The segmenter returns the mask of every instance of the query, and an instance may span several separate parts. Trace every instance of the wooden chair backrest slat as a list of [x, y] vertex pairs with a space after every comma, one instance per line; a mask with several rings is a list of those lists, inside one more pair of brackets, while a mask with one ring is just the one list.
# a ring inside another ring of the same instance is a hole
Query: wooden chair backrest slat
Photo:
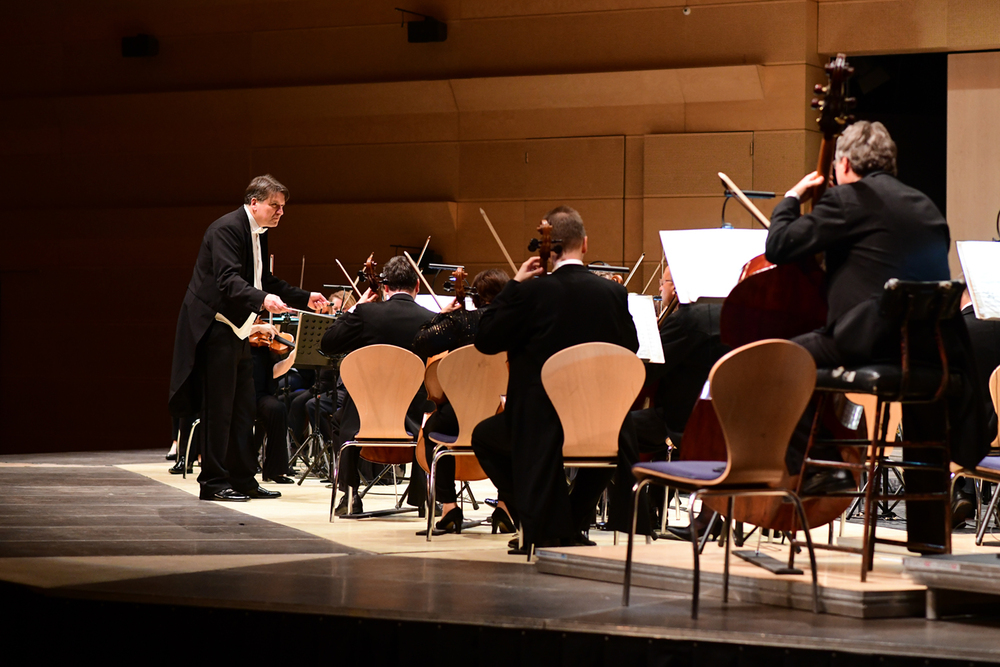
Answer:
[[399, 347], [381, 344], [368, 346], [354, 351], [343, 360], [340, 371], [344, 384], [359, 412], [361, 425], [357, 436], [357, 440], [402, 440], [411, 439], [404, 426], [406, 412], [423, 381], [424, 373], [424, 364], [416, 354]]
[[[989, 389], [995, 412], [1000, 416], [1000, 366], [994, 370], [989, 379]], [[1000, 444], [1000, 423], [998, 423], [998, 433], [991, 446], [995, 450]]]
[[628, 349], [608, 343], [584, 343], [560, 351], [545, 361], [541, 375], [542, 383], [560, 419], [564, 433], [563, 458], [614, 457], [618, 450], [618, 436], [625, 418], [644, 382], [645, 370], [642, 361]]
[[441, 360], [437, 370], [437, 377], [455, 412], [459, 426], [458, 438], [453, 447], [471, 447], [471, 437], [473, 429], [482, 420], [495, 415], [500, 404], [500, 396], [506, 393], [508, 376], [506, 354], [486, 355], [480, 352], [471, 344], [450, 352], [448, 356]]
[[738, 485], [766, 484], [775, 485], [781, 482], [785, 468], [785, 455], [790, 438], [812, 395], [816, 380], [816, 366], [810, 354], [802, 347], [786, 340], [768, 339], [749, 344], [732, 351], [716, 362], [710, 374], [712, 401], [727, 443], [728, 457], [727, 469], [719, 483]]

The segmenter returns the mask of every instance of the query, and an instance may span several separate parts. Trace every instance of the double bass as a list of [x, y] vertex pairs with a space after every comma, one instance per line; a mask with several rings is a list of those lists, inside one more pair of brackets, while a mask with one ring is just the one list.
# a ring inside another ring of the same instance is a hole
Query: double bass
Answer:
[[[812, 258], [791, 264], [775, 265], [759, 255], [744, 266], [739, 282], [724, 302], [720, 318], [721, 341], [733, 349], [755, 341], [770, 338], [790, 338], [824, 327], [827, 316], [825, 274], [818, 259]], [[829, 183], [837, 137], [853, 118], [847, 113], [855, 101], [847, 95], [847, 80], [853, 72], [843, 53], [825, 66], [829, 82], [827, 86], [816, 86], [817, 99], [811, 105], [823, 113], [817, 121], [823, 133], [817, 171], [828, 178], [812, 192], [813, 202], [817, 201]], [[709, 397], [698, 401], [687, 424], [680, 460], [727, 460], [725, 440]], [[773, 498], [736, 498], [732, 520], [778, 531], [799, 530], [792, 506]], [[827, 401], [817, 418], [837, 438], [865, 438], [866, 428], [863, 420], [853, 429], [847, 424], [855, 406], [838, 394], [835, 401]], [[802, 500], [811, 527], [823, 526], [842, 514], [854, 499], [847, 497], [816, 498]], [[726, 499], [705, 499], [706, 507], [721, 513], [726, 513]], [[799, 476], [786, 473], [779, 486], [798, 489]], [[840, 451], [848, 461], [860, 460], [861, 453], [856, 448], [844, 448]]]

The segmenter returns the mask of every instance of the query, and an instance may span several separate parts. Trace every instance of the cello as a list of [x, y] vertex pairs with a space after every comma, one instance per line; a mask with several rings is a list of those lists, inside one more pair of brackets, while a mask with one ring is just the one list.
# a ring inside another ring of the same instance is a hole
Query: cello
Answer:
[[[739, 282], [724, 302], [720, 318], [721, 341], [733, 348], [767, 338], [789, 338], [821, 328], [826, 324], [825, 274], [818, 260], [813, 258], [791, 264], [775, 265], [759, 255], [744, 266]], [[823, 135], [817, 170], [828, 178], [811, 193], [815, 203], [829, 183], [837, 136], [853, 118], [847, 113], [855, 101], [846, 95], [847, 81], [853, 72], [842, 53], [824, 67], [830, 82], [825, 86], [817, 85], [812, 106], [823, 113], [817, 120]], [[727, 460], [725, 440], [709, 396], [697, 402], [685, 429], [685, 436], [680, 454], [681, 460]], [[778, 531], [789, 531], [799, 528], [792, 506], [771, 498], [739, 498], [735, 501], [732, 520]], [[864, 421], [854, 424], [852, 419], [857, 407], [838, 394], [816, 418], [837, 438], [864, 438], [866, 433]], [[817, 497], [802, 500], [810, 527], [822, 526], [841, 515], [854, 499]], [[726, 499], [705, 499], [706, 506], [722, 514], [726, 512]], [[786, 473], [779, 485], [785, 488], [798, 489], [799, 476]], [[853, 448], [843, 448], [845, 460], [860, 460], [860, 452]]]

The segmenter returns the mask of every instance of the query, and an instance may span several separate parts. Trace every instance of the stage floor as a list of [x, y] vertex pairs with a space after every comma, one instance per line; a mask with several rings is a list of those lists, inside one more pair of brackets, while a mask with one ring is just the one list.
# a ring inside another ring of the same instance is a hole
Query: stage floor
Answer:
[[[45, 592], [48, 596], [198, 607], [466, 625], [750, 646], [773, 646], [858, 654], [1000, 662], [1000, 617], [978, 617], [930, 622], [920, 617], [859, 619], [731, 599], [726, 607], [710, 585], [702, 593], [699, 621], [690, 620], [690, 596], [686, 592], [641, 586], [633, 588], [631, 607], [622, 608], [620, 584], [549, 574], [553, 559], [619, 561], [625, 546], [613, 546], [611, 534], [592, 532], [600, 547], [560, 550], [532, 563], [507, 553], [508, 535], [490, 535], [488, 526], [427, 540], [414, 534], [425, 525], [414, 513], [379, 519], [328, 521], [330, 490], [313, 478], [298, 486], [271, 486], [284, 494], [280, 500], [227, 504], [198, 501], [196, 481], [169, 475], [160, 450], [122, 452], [0, 456], [0, 580]], [[688, 544], [661, 540], [640, 547], [636, 557], [645, 564], [668, 562], [682, 570], [691, 566]], [[900, 573], [901, 555], [881, 555], [871, 587], [921, 591]], [[835, 569], [856, 584], [857, 559], [834, 554], [839, 563], [829, 562], [820, 585], [831, 586]], [[365, 510], [391, 506], [391, 487], [382, 486], [365, 498]], [[710, 573], [721, 550], [709, 544], [704, 565]], [[478, 500], [493, 494], [487, 482], [473, 484]], [[482, 504], [472, 518], [488, 518], [490, 510]], [[986, 550], [999, 551], [1000, 543], [988, 536]], [[808, 573], [808, 558], [803, 554], [796, 561]], [[734, 575], [748, 566], [734, 558]], [[956, 551], [964, 550], [965, 536], [958, 536]]]

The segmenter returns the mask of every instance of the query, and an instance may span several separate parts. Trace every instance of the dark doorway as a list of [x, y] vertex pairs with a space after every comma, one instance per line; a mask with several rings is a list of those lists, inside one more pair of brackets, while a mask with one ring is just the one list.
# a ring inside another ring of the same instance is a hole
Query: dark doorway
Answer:
[[897, 144], [899, 177], [901, 181], [927, 194], [946, 216], [947, 98], [948, 53], [849, 57], [848, 61], [856, 70], [850, 82], [850, 94], [858, 99], [855, 115], [858, 120], [878, 121], [884, 124]]

